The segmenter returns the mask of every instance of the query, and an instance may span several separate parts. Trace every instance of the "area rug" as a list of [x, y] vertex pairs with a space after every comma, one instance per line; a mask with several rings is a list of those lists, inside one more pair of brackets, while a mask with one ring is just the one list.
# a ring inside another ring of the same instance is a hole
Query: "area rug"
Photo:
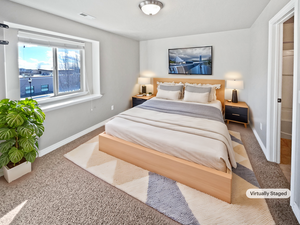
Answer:
[[230, 131], [230, 133], [237, 163], [237, 168], [233, 170], [232, 195], [232, 203], [230, 204], [165, 177], [143, 169], [109, 155], [98, 150], [99, 142], [97, 136], [68, 153], [64, 155], [68, 159], [89, 172], [110, 184], [136, 198], [174, 220], [184, 225], [227, 224], [233, 225], [248, 224], [275, 224], [264, 199], [249, 199], [246, 195], [246, 191], [251, 188], [260, 188], [253, 171], [249, 159], [238, 132]]

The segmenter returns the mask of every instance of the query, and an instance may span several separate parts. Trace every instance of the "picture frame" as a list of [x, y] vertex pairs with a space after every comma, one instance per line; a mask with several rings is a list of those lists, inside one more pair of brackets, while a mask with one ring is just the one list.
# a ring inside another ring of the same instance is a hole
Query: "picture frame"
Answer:
[[200, 47], [178, 48], [172, 49], [168, 49], [168, 68], [169, 74], [175, 75], [179, 74], [190, 75], [212, 75], [213, 55], [213, 46], [202, 46]]

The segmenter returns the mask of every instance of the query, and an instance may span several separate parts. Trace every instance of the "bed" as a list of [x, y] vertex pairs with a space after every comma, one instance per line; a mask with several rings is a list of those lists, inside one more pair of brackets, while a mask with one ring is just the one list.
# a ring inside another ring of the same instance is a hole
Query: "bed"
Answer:
[[[106, 124], [106, 131], [99, 135], [99, 150], [107, 153], [135, 165], [169, 178], [218, 198], [231, 204], [231, 186], [232, 178], [231, 165], [235, 163], [229, 134], [227, 128], [220, 115], [224, 107], [224, 92], [225, 80], [219, 80], [184, 79], [160, 78], [153, 78], [153, 91], [155, 95], [157, 91], [157, 82], [171, 82], [169, 81], [208, 84], [221, 84], [221, 88], [217, 90], [216, 94], [218, 101], [212, 102], [210, 106], [199, 104], [186, 104], [179, 101], [175, 102], [166, 100], [155, 99], [149, 100], [145, 103], [137, 107], [130, 109], [118, 115]], [[189, 114], [175, 114], [165, 110], [173, 110], [174, 107]], [[193, 111], [204, 111], [209, 110], [204, 117], [192, 114]]]

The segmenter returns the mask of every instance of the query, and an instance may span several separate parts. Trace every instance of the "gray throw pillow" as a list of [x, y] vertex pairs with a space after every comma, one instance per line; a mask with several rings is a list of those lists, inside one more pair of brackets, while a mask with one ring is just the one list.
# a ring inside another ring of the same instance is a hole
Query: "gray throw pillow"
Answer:
[[160, 84], [158, 87], [158, 89], [159, 89], [167, 91], [180, 91], [179, 94], [179, 99], [183, 97], [183, 85], [164, 85]]
[[157, 88], [167, 91], [178, 91], [182, 92], [183, 88], [183, 85], [159, 85], [159, 87]]
[[185, 89], [185, 90], [189, 92], [202, 93], [208, 92], [209, 94], [211, 91], [211, 87], [205, 87], [193, 86], [187, 85]]

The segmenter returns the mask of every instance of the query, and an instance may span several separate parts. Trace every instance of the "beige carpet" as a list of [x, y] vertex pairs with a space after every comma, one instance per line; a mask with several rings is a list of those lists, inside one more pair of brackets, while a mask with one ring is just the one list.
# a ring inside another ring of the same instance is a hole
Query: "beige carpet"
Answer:
[[238, 163], [237, 169], [233, 170], [233, 176], [232, 205], [184, 185], [138, 167], [106, 154], [98, 150], [99, 143], [96, 137], [83, 144], [64, 156], [84, 169], [110, 184], [138, 199], [142, 202], [154, 208], [174, 220], [182, 224], [275, 224], [264, 199], [250, 199], [246, 197], [246, 191], [250, 188], [260, 188], [256, 179], [240, 136], [239, 132], [230, 131], [236, 159]]
[[[104, 127], [101, 127], [67, 144], [44, 156], [37, 159], [33, 164], [33, 171], [21, 178], [9, 184], [5, 181], [4, 176], [0, 177], [0, 216], [1, 224], [23, 225], [26, 224], [34, 225], [73, 224], [109, 224], [113, 225], [126, 224], [134, 225], [149, 224], [153, 225], [172, 224], [180, 224], [124, 192], [107, 183], [66, 159], [64, 155], [104, 131]], [[240, 132], [244, 144], [258, 181], [261, 187], [266, 188], [289, 188], [289, 184], [281, 170], [278, 164], [267, 161], [250, 127], [246, 129], [243, 125], [234, 123], [226, 124], [230, 130]], [[268, 206], [276, 224], [289, 225], [299, 225], [289, 203], [289, 199], [267, 199]]]

